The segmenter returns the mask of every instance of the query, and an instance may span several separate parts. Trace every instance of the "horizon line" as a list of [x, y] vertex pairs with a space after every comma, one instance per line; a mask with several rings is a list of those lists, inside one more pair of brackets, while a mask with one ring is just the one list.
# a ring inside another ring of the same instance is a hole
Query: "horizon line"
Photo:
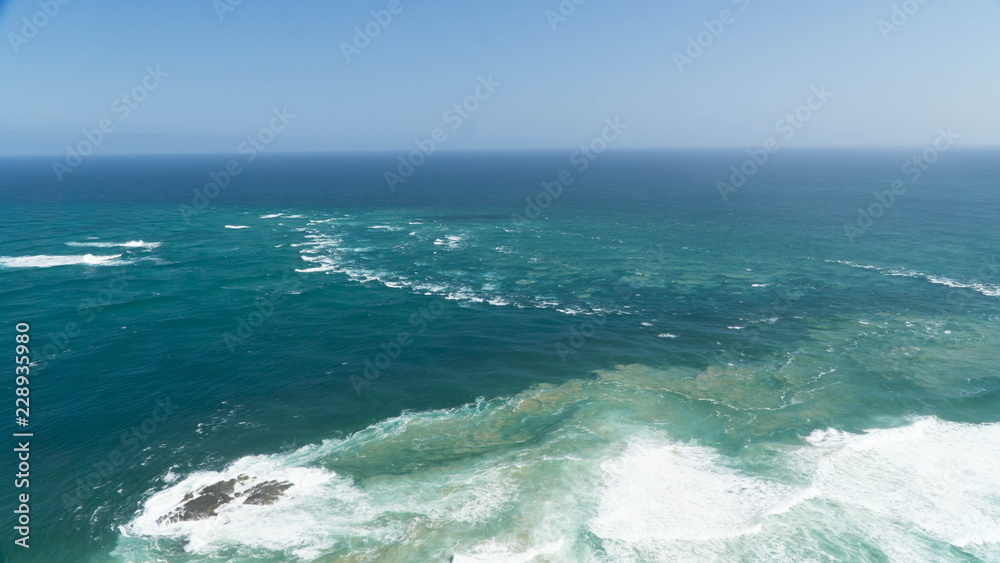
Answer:
[[[370, 155], [380, 155], [384, 154], [397, 155], [411, 153], [413, 149], [346, 149], [324, 150], [282, 150], [276, 148], [260, 153], [261, 158], [272, 155], [291, 156], [307, 156]], [[755, 146], [717, 145], [700, 145], [696, 146], [633, 147], [608, 148], [605, 153], [707, 151], [744, 151], [756, 148]], [[117, 152], [90, 155], [87, 159], [134, 157], [193, 157], [230, 156], [238, 151], [219, 151], [185, 152], [161, 151], [163, 152]], [[499, 153], [549, 153], [579, 150], [580, 146], [568, 147], [494, 148], [440, 149], [426, 156], [430, 157], [436, 154]], [[781, 147], [778, 152], [805, 150], [809, 151], [826, 150], [910, 150], [927, 148], [922, 143], [912, 145], [806, 145]], [[65, 157], [65, 153], [30, 153], [26, 154], [0, 154], [0, 159], [6, 160], [27, 159], [60, 158]], [[978, 143], [954, 147], [957, 152], [970, 149], [987, 150], [1000, 150], [1000, 142], [993, 144]]]

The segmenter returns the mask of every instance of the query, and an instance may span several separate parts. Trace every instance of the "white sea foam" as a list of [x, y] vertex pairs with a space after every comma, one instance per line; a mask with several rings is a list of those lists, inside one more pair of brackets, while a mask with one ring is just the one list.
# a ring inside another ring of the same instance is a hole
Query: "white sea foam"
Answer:
[[628, 446], [623, 454], [600, 465], [606, 474], [597, 515], [589, 522], [589, 528], [598, 536], [640, 552], [653, 552], [672, 543], [732, 538], [760, 532], [762, 518], [771, 508], [794, 497], [795, 491], [790, 487], [745, 475], [727, 467], [720, 455], [710, 448], [690, 445], [634, 442]]
[[[223, 470], [195, 472], [150, 494], [134, 519], [125, 526], [115, 554], [128, 560], [148, 560], [158, 538], [186, 539], [185, 549], [203, 555], [244, 548], [285, 553], [285, 560], [336, 559], [351, 556], [366, 560], [404, 559], [419, 551], [431, 560], [480, 561], [828, 561], [835, 545], [840, 558], [863, 560], [875, 550], [891, 561], [944, 561], [942, 554], [956, 548], [982, 560], [1000, 559], [1000, 475], [994, 469], [1000, 443], [1000, 424], [971, 425], [924, 418], [900, 427], [855, 434], [833, 429], [814, 431], [800, 443], [766, 446], [770, 452], [748, 465], [741, 455], [726, 454], [696, 442], [678, 442], [656, 428], [636, 422], [624, 428], [620, 412], [607, 407], [621, 404], [620, 385], [571, 382], [558, 387], [527, 391], [513, 398], [479, 402], [461, 408], [402, 414], [343, 439], [332, 439], [288, 453], [241, 458]], [[214, 519], [172, 524], [156, 523], [200, 486], [247, 474], [254, 483], [273, 479], [295, 484], [276, 504], [267, 506], [226, 505]], [[523, 418], [568, 409], [575, 413], [569, 426], [538, 441], [519, 430]], [[328, 459], [370, 461], [373, 468], [398, 464], [398, 470], [370, 474], [360, 483], [322, 468]], [[477, 455], [443, 456], [447, 463], [427, 465], [425, 459], [438, 459], [451, 448]]]
[[[497, 283], [484, 283], [481, 290], [476, 290], [455, 279], [450, 281], [415, 280], [408, 276], [384, 270], [375, 270], [356, 260], [353, 255], [377, 251], [377, 247], [369, 246], [353, 248], [344, 248], [342, 239], [323, 231], [308, 229], [309, 234], [303, 235], [308, 241], [304, 243], [291, 243], [291, 247], [301, 247], [300, 254], [301, 259], [311, 263], [310, 267], [296, 270], [302, 273], [319, 273], [342, 274], [359, 283], [379, 283], [389, 288], [405, 289], [425, 295], [436, 295], [448, 300], [470, 303], [484, 303], [499, 307], [511, 306], [522, 308], [529, 306], [522, 302], [519, 296], [504, 292]], [[608, 312], [598, 308], [569, 307], [562, 310], [565, 314], [593, 315]], [[437, 241], [449, 248], [455, 248], [465, 239], [457, 235], [449, 235]], [[549, 299], [538, 298], [531, 306], [539, 308], [560, 308], [560, 302]]]
[[473, 291], [467, 288], [460, 288], [445, 295], [445, 299], [450, 300], [462, 301], [478, 303], [483, 303], [486, 299], [478, 295]]
[[178, 467], [173, 465], [162, 478], [165, 483], [172, 483], [176, 482], [179, 476], [173, 471]]
[[76, 265], [109, 266], [126, 264], [128, 261], [119, 261], [121, 254], [110, 256], [97, 256], [90, 254], [83, 255], [59, 256], [44, 255], [15, 257], [0, 256], [0, 266], [11, 268], [46, 268], [59, 266]]
[[853, 434], [835, 430], [817, 430], [807, 437], [807, 446], [778, 451], [780, 474], [793, 473], [792, 483], [784, 483], [732, 468], [733, 461], [699, 445], [635, 441], [620, 456], [601, 465], [606, 474], [599, 511], [589, 522], [591, 531], [606, 540], [605, 547], [612, 559], [668, 561], [795, 560], [824, 561], [822, 544], [848, 546], [861, 540], [882, 550], [891, 561], [942, 561], [945, 547], [934, 548], [925, 538], [964, 550], [984, 560], [1000, 559], [1000, 473], [995, 471], [995, 457], [1000, 445], [1000, 424], [970, 425], [925, 418], [903, 427]]
[[137, 241], [130, 241], [122, 243], [108, 242], [67, 242], [66, 246], [77, 247], [110, 248], [120, 247], [125, 248], [141, 248], [145, 250], [150, 251], [160, 247], [162, 243], [158, 242], [147, 242], [139, 240]]
[[[123, 540], [116, 551], [126, 558], [142, 553], [148, 546], [141, 539], [184, 538], [187, 552], [208, 554], [235, 547], [282, 551], [295, 560], [312, 560], [347, 540], [378, 546], [407, 542], [410, 525], [432, 529], [438, 526], [459, 523], [487, 522], [496, 517], [498, 508], [510, 502], [516, 491], [508, 468], [492, 467], [451, 476], [448, 482], [422, 481], [418, 477], [380, 478], [364, 487], [331, 471], [309, 466], [327, 454], [345, 446], [345, 441], [329, 441], [317, 446], [307, 446], [291, 453], [242, 458], [221, 471], [200, 471], [151, 495], [134, 519], [120, 529]], [[217, 510], [217, 516], [200, 521], [168, 523], [161, 518], [183, 504], [185, 496], [209, 484], [236, 478], [243, 474], [251, 479], [236, 489], [245, 490], [254, 484], [271, 480], [291, 482], [293, 486], [272, 506], [247, 506], [238, 498]], [[380, 430], [400, 431], [391, 419], [359, 440], [387, 438]], [[400, 514], [408, 514], [405, 523], [399, 520]]]
[[468, 553], [456, 553], [452, 559], [453, 563], [529, 563], [552, 560], [557, 561], [565, 560], [565, 556], [558, 558], [564, 547], [564, 541], [556, 541], [529, 548], [523, 551], [515, 551], [511, 547], [496, 541], [489, 541], [476, 546]]
[[[287, 550], [306, 560], [320, 554], [315, 551], [316, 540], [329, 533], [338, 523], [320, 510], [324, 501], [335, 506], [358, 499], [349, 481], [323, 469], [289, 465], [281, 456], [255, 456], [241, 459], [223, 470], [197, 472], [153, 495], [144, 503], [142, 511], [121, 532], [130, 536], [186, 538], [185, 550], [196, 553], [211, 552], [228, 545], [238, 545], [275, 550]], [[238, 478], [243, 474], [250, 479], [236, 488], [246, 489], [258, 483], [271, 480], [292, 483], [292, 487], [273, 505], [259, 506], [244, 505], [240, 497], [220, 508], [216, 517], [198, 521], [167, 523], [160, 519], [183, 504], [185, 495], [216, 482]]]
[[284, 216], [281, 212], [276, 214], [272, 214], [264, 215], [260, 216], [261, 219], [267, 219], [283, 217]]
[[228, 229], [246, 229], [250, 227], [246, 226], [239, 226], [225, 225], [225, 228]]
[[463, 237], [455, 235], [448, 235], [443, 239], [436, 239], [433, 244], [439, 246], [443, 245], [450, 249], [454, 249], [459, 247], [459, 243], [463, 242]]
[[958, 281], [948, 278], [900, 268], [889, 268], [871, 265], [867, 265], [841, 260], [827, 260], [826, 262], [846, 265], [851, 267], [875, 271], [887, 276], [898, 277], [907, 277], [917, 279], [922, 279], [934, 284], [955, 288], [970, 289], [991, 297], [1000, 297], [1000, 286], [971, 281]]
[[995, 471], [996, 452], [1000, 450], [1000, 424], [972, 425], [946, 422], [933, 418], [922, 418], [907, 426], [855, 435], [832, 430], [812, 433], [807, 440], [816, 448], [836, 451], [821, 457], [813, 472], [813, 484], [824, 498], [839, 504], [867, 519], [882, 522], [900, 522], [942, 542], [975, 551], [986, 547], [995, 558], [1000, 555], [1000, 472]]

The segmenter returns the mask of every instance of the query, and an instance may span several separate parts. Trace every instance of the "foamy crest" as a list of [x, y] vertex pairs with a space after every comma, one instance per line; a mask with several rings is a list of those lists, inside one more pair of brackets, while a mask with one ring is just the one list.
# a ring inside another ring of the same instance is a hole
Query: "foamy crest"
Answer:
[[934, 418], [922, 418], [907, 426], [891, 429], [870, 431], [862, 435], [847, 434], [835, 431], [813, 432], [808, 441], [817, 448], [835, 450], [821, 457], [814, 471], [813, 485], [824, 498], [842, 505], [859, 518], [878, 521], [883, 525], [892, 522], [899, 522], [941, 542], [974, 551], [981, 549], [1000, 557], [1000, 473], [995, 470], [997, 453], [1000, 449], [1000, 424], [971, 425], [945, 422]]
[[[296, 270], [301, 273], [324, 273], [341, 274], [358, 283], [378, 283], [388, 288], [405, 289], [424, 295], [435, 295], [447, 300], [473, 304], [487, 304], [498, 307], [511, 306], [521, 308], [528, 307], [554, 309], [569, 315], [627, 314], [620, 310], [606, 310], [590, 305], [563, 306], [559, 301], [532, 297], [502, 289], [497, 283], [483, 283], [480, 290], [467, 285], [466, 280], [459, 278], [451, 271], [442, 275], [451, 279], [433, 280], [430, 275], [421, 280], [410, 274], [405, 275], [384, 269], [375, 269], [369, 266], [370, 261], [358, 260], [357, 255], [378, 251], [378, 246], [343, 247], [342, 234], [334, 235], [329, 231], [305, 227], [305, 243], [293, 243], [289, 246], [300, 248], [301, 259], [310, 263], [309, 267]], [[432, 242], [437, 246], [442, 246], [449, 250], [461, 248], [466, 238], [458, 235], [447, 235]], [[373, 225], [365, 229], [390, 232], [399, 229], [385, 225]]]
[[111, 248], [119, 247], [126, 248], [139, 248], [150, 251], [160, 247], [162, 243], [158, 242], [147, 242], [139, 240], [137, 241], [130, 241], [122, 243], [108, 242], [70, 242], [66, 243], [67, 246], [76, 247]]
[[[233, 546], [272, 551], [286, 551], [306, 560], [320, 554], [316, 547], [324, 543], [321, 539], [351, 526], [346, 515], [338, 517], [335, 511], [354, 512], [363, 501], [362, 495], [352, 487], [350, 481], [323, 469], [290, 465], [289, 459], [278, 456], [254, 456], [239, 460], [224, 470], [197, 472], [150, 497], [136, 518], [121, 530], [125, 537], [166, 538], [182, 538], [186, 540], [185, 550], [195, 553], [210, 553]], [[212, 483], [237, 478], [242, 475], [248, 476], [247, 486], [269, 480], [286, 481], [293, 484], [275, 504], [262, 506], [244, 505], [239, 498], [218, 509], [218, 516], [198, 521], [163, 523], [160, 518], [185, 503], [184, 496]]]
[[780, 450], [776, 469], [793, 482], [785, 484], [731, 468], [733, 461], [700, 446], [632, 442], [620, 456], [601, 465], [606, 475], [599, 511], [588, 527], [605, 541], [604, 548], [616, 560], [678, 561], [785, 560], [826, 561], [829, 547], [840, 546], [853, 558], [866, 559], [862, 544], [874, 545], [892, 561], [944, 561], [951, 550], [960, 549], [984, 560], [1000, 560], [1000, 474], [994, 470], [996, 453], [1000, 447], [1000, 424], [969, 425], [926, 418], [902, 427], [855, 434], [834, 430], [817, 430], [807, 437], [808, 446]]
[[666, 544], [682, 541], [701, 541], [742, 536], [759, 532], [762, 518], [774, 507], [786, 502], [794, 496], [793, 490], [786, 486], [745, 475], [727, 467], [715, 450], [698, 446], [631, 443], [621, 456], [602, 464], [606, 480], [598, 513], [589, 526], [598, 536], [641, 553], [654, 553]]
[[[198, 472], [152, 495], [143, 505], [139, 514], [120, 530], [122, 536], [114, 555], [139, 558], [156, 549], [157, 540], [167, 538], [183, 541], [186, 552], [199, 555], [215, 554], [235, 549], [248, 559], [282, 553], [285, 560], [310, 561], [326, 553], [371, 554], [367, 560], [379, 560], [379, 554], [395, 545], [407, 545], [422, 534], [433, 535], [440, 527], [482, 524], [495, 520], [499, 508], [509, 503], [516, 491], [509, 467], [498, 465], [451, 473], [446, 480], [428, 480], [424, 474], [376, 477], [363, 487], [331, 471], [313, 465], [346, 445], [342, 440], [303, 448], [290, 454], [242, 458], [222, 471]], [[236, 489], [271, 480], [292, 482], [293, 486], [274, 505], [250, 506], [237, 499], [217, 510], [218, 515], [200, 521], [167, 523], [161, 518], [185, 503], [185, 496], [205, 486], [247, 475], [251, 479]]]
[[922, 279], [934, 284], [947, 286], [953, 288], [971, 289], [987, 296], [994, 297], [1000, 297], [1000, 286], [993, 285], [972, 281], [964, 282], [911, 270], [896, 268], [888, 268], [870, 265], [859, 264], [848, 261], [839, 260], [837, 261], [827, 260], [828, 263], [837, 263], [857, 268], [876, 271], [886, 276], [899, 277], [908, 277], [916, 279]]
[[59, 266], [76, 265], [106, 266], [127, 264], [127, 262], [117, 260], [122, 254], [110, 256], [97, 256], [90, 254], [84, 255], [60, 256], [39, 255], [35, 256], [12, 257], [0, 256], [0, 266], [11, 268], [46, 268]]
[[[184, 548], [198, 556], [237, 553], [239, 559], [325, 560], [520, 561], [789, 561], [869, 560], [873, 552], [891, 561], [947, 561], [962, 553], [981, 560], [1000, 560], [1000, 475], [994, 469], [1000, 442], [1000, 424], [971, 425], [924, 418], [900, 427], [856, 434], [834, 429], [813, 431], [802, 442], [754, 446], [757, 455], [725, 454], [697, 442], [679, 443], [656, 427], [623, 416], [622, 405], [656, 412], [664, 407], [659, 394], [641, 393], [621, 378], [612, 382], [578, 381], [528, 390], [512, 398], [482, 401], [459, 408], [399, 415], [343, 439], [332, 439], [288, 453], [244, 458], [221, 471], [199, 472], [159, 486], [123, 531], [115, 554], [131, 561], [163, 558], [166, 537], [186, 541]], [[201, 486], [247, 474], [256, 483], [273, 479], [295, 484], [271, 506], [225, 505], [216, 517], [196, 522], [156, 523]], [[323, 467], [341, 465], [365, 467], [358, 482]], [[646, 389], [653, 374], [638, 382]], [[551, 416], [568, 417], [553, 426]]]
[[531, 563], [541, 561], [563, 561], [567, 560], [565, 556], [559, 558], [564, 546], [564, 541], [557, 541], [530, 548], [519, 552], [508, 546], [496, 541], [490, 541], [476, 546], [468, 553], [456, 553], [452, 559], [452, 563]]
[[454, 249], [459, 248], [459, 243], [463, 242], [463, 237], [456, 235], [448, 235], [443, 239], [439, 238], [434, 241], [434, 245], [440, 246], [444, 246], [449, 249]]

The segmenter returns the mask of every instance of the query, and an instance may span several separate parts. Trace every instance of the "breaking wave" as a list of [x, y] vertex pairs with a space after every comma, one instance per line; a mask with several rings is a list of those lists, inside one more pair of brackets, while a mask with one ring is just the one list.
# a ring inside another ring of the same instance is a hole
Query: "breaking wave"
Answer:
[[97, 256], [90, 254], [83, 255], [57, 256], [45, 255], [14, 257], [0, 256], [0, 266], [8, 268], [47, 268], [59, 266], [77, 265], [106, 266], [122, 265], [129, 262], [117, 260], [123, 255], [103, 256]]
[[[707, 444], [676, 439], [635, 413], [662, 411], [663, 395], [648, 390], [659, 383], [649, 369], [627, 367], [592, 380], [537, 387], [512, 397], [436, 411], [404, 413], [342, 439], [331, 439], [287, 453], [241, 458], [220, 471], [198, 471], [151, 492], [136, 516], [122, 527], [116, 555], [136, 560], [178, 556], [311, 560], [488, 561], [618, 561], [853, 560], [944, 561], [966, 556], [995, 561], [1000, 555], [1000, 474], [995, 471], [995, 453], [1000, 447], [1000, 424], [963, 424], [922, 417], [895, 428], [850, 433], [834, 429], [816, 430], [796, 443], [765, 446], [754, 455], [725, 454]], [[286, 496], [270, 506], [231, 506], [210, 519], [171, 525], [156, 521], [204, 484], [240, 476], [293, 483]]]
[[931, 283], [954, 288], [972, 289], [986, 296], [995, 297], [1000, 297], [1000, 286], [971, 281], [958, 281], [941, 276], [937, 276], [916, 271], [896, 268], [888, 268], [870, 265], [859, 264], [852, 262], [839, 260], [837, 261], [827, 260], [828, 263], [837, 263], [860, 269], [872, 270], [887, 276], [898, 277], [906, 277], [925, 280]]

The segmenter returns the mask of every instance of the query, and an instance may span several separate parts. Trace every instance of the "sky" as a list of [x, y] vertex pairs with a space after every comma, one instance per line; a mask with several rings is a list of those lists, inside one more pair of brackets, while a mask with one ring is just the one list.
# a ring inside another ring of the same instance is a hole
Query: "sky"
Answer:
[[0, 0], [0, 155], [61, 154], [105, 125], [96, 153], [232, 153], [248, 135], [270, 140], [274, 151], [402, 150], [442, 132], [436, 150], [573, 148], [602, 134], [609, 118], [624, 125], [615, 148], [755, 147], [772, 137], [794, 146], [926, 146], [941, 128], [951, 127], [965, 145], [1000, 145], [1000, 3], [995, 0], [840, 0], [833, 2], [790, 0], [716, 0], [693, 2], [654, 0], [396, 0], [332, 1], [189, 0], [152, 1]]

